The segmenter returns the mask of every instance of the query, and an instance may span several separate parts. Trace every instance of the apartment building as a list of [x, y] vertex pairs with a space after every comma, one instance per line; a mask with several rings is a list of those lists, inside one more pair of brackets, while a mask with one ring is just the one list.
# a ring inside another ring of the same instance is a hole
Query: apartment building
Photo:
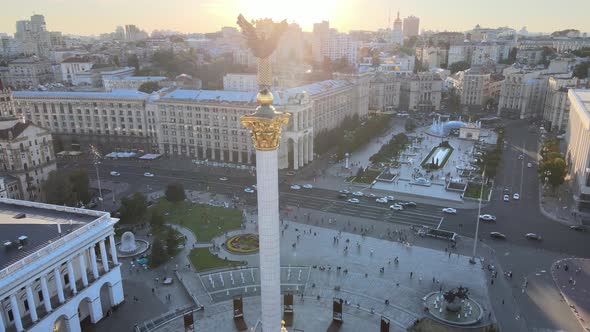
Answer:
[[[37, 332], [56, 331], [77, 332], [81, 331], [81, 322], [86, 321], [93, 325], [106, 316], [110, 308], [123, 302], [124, 298], [120, 269], [115, 246], [114, 227], [118, 220], [111, 217], [109, 213], [19, 200], [0, 198], [0, 231], [3, 236], [3, 253], [0, 258], [0, 331], [25, 331]], [[14, 219], [18, 215], [20, 219]]]
[[443, 82], [439, 75], [435, 73], [425, 72], [420, 72], [412, 75], [402, 81], [401, 87], [400, 108], [403, 111], [422, 111], [427, 112], [440, 110], [440, 106]]
[[40, 60], [34, 57], [33, 58], [19, 59], [9, 62], [8, 66], [9, 76], [9, 80], [6, 85], [21, 89], [37, 88], [39, 85], [43, 85], [54, 81], [54, 73], [52, 65], [49, 61]]

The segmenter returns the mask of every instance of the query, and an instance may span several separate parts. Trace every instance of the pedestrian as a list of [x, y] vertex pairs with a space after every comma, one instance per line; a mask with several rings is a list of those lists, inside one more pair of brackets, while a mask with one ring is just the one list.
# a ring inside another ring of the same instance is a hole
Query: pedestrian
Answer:
[[505, 304], [505, 300], [503, 298], [502, 300], [502, 304], [504, 305]]
[[413, 272], [410, 272], [410, 278], [411, 280], [413, 276]]
[[492, 277], [491, 281], [491, 285], [495, 284], [494, 283], [494, 279]]
[[152, 294], [155, 294], [155, 288], [152, 288]]

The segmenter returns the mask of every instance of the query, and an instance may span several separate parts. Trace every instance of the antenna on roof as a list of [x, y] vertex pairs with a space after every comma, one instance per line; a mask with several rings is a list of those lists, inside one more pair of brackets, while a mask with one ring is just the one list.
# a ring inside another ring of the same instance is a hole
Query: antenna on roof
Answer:
[[61, 236], [62, 231], [61, 230], [61, 225], [59, 221], [58, 220], [57, 225], [58, 234]]

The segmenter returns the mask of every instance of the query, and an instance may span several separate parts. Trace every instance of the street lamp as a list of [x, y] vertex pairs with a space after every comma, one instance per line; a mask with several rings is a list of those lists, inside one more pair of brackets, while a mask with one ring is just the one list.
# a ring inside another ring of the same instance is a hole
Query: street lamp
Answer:
[[100, 164], [100, 160], [98, 160], [102, 157], [100, 153], [95, 147], [94, 145], [90, 145], [90, 150], [94, 157], [94, 164], [96, 172], [98, 185], [99, 195], [99, 200], [101, 203], [101, 208], [104, 212], [104, 205], [102, 193], [101, 185], [98, 166]]
[[476, 228], [474, 241], [472, 257], [469, 261], [472, 265], [476, 263], [475, 256], [476, 258], [476, 252], [478, 237], [479, 226], [481, 211], [482, 200], [484, 184], [485, 184], [485, 174], [486, 168], [484, 165], [484, 169], [482, 173], [482, 180], [480, 192], [478, 211], [477, 219], [476, 224]]

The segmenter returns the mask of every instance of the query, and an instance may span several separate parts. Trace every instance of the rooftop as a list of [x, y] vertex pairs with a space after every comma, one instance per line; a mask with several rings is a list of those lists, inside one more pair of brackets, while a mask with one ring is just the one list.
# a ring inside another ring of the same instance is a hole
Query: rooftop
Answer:
[[150, 94], [148, 94], [134, 90], [114, 90], [110, 92], [82, 92], [60, 91], [13, 91], [13, 97], [16, 98], [30, 97], [43, 98], [77, 98], [100, 99], [131, 99], [144, 100], [148, 98]]
[[[14, 203], [9, 203], [11, 200], [2, 200], [0, 203], [0, 234], [3, 248], [0, 248], [0, 269], [4, 269], [9, 265], [48, 245], [63, 236], [99, 218], [89, 214], [83, 214], [81, 210], [77, 213], [56, 210], [33, 206], [34, 203], [27, 206]], [[27, 236], [25, 244], [19, 243], [19, 237]], [[26, 217], [19, 219], [15, 218], [16, 214], [24, 213]], [[5, 245], [9, 241], [14, 244], [9, 248], [6, 248]], [[61, 224], [61, 237], [60, 235], [57, 224]]]
[[203, 101], [220, 101], [240, 103], [257, 103], [256, 98], [256, 92], [227, 91], [225, 90], [188, 90], [178, 89], [164, 95], [159, 99], [161, 100], [168, 101], [173, 99]]
[[590, 113], [590, 90], [575, 89], [571, 89], [570, 92], [584, 108], [587, 113]]
[[120, 79], [123, 80], [139, 80], [158, 81], [165, 80], [168, 78], [164, 76], [128, 76]]

